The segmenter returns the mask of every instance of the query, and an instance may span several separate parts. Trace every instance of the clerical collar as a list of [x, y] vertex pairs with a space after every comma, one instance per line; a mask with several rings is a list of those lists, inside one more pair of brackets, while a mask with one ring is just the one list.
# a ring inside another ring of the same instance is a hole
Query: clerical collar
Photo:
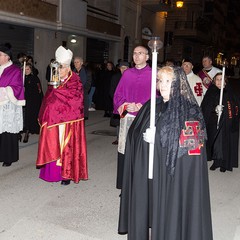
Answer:
[[138, 68], [135, 66], [136, 69], [140, 70], [145, 68], [148, 64], [147, 63], [144, 67]]
[[203, 69], [207, 72], [208, 72], [212, 70], [212, 67], [208, 69]]

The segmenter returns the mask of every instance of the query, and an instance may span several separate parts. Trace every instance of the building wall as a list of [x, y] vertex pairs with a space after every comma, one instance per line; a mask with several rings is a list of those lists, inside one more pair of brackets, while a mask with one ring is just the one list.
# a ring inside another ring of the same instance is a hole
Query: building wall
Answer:
[[[166, 20], [164, 12], [159, 12], [153, 13], [149, 11], [145, 10], [143, 10], [142, 13], [142, 20], [141, 22], [142, 28], [146, 27], [150, 29], [152, 32], [152, 36], [160, 37], [160, 39], [163, 43], [164, 41], [165, 26]], [[161, 62], [164, 60], [164, 46], [163, 48], [159, 50], [158, 61]], [[146, 40], [145, 43], [146, 45], [148, 42], [148, 40]]]
[[140, 43], [139, 38], [137, 34], [140, 31], [141, 27], [139, 20], [140, 10], [140, 6], [135, 2], [134, 1], [122, 0], [120, 15], [119, 15], [121, 27], [122, 27], [121, 32], [121, 40], [122, 38], [120, 45], [119, 58], [123, 59], [124, 47], [124, 41], [125, 37], [128, 37], [129, 41], [129, 46], [128, 61], [132, 61], [132, 52], [135, 45]]
[[[24, 26], [34, 29], [33, 45], [34, 49], [33, 56], [36, 62], [36, 66], [39, 70], [39, 76], [45, 90], [45, 71], [50, 59], [54, 57], [54, 53], [57, 47], [63, 43], [72, 50], [75, 56], [79, 55], [86, 59], [86, 54], [87, 38], [94, 38], [109, 43], [109, 59], [116, 63], [119, 58], [123, 59], [124, 47], [124, 40], [127, 36], [129, 40], [129, 56], [128, 60], [131, 61], [133, 47], [137, 44], [141, 44], [141, 5], [139, 0], [119, 0], [113, 1], [109, 0], [99, 1], [91, 0], [87, 1], [77, 0], [43, 0], [45, 1], [35, 0], [31, 10], [25, 0], [19, 0], [15, 1], [11, 0], [3, 2], [6, 9], [0, 10], [0, 21], [18, 26]], [[108, 27], [108, 32], [102, 32], [98, 29], [88, 29], [87, 24], [87, 16], [91, 16], [106, 21], [114, 27], [112, 32]], [[36, 6], [46, 6], [47, 3], [54, 9], [46, 14], [53, 16], [55, 19], [45, 17], [44, 14], [38, 17], [32, 13]], [[14, 12], [12, 7], [15, 3], [22, 7], [17, 10], [24, 10], [24, 15], [19, 14], [19, 12]], [[74, 45], [70, 41], [74, 35], [77, 41]], [[94, 14], [92, 10], [96, 11]]]
[[88, 4], [95, 7], [103, 10], [110, 13], [114, 14], [118, 14], [118, 9], [119, 1], [121, 0], [113, 0], [115, 1], [109, 0], [103, 0], [99, 1], [95, 0], [87, 0]]
[[62, 36], [58, 32], [44, 29], [36, 28], [35, 27], [34, 34], [34, 54], [35, 66], [39, 71], [39, 77], [42, 84], [43, 90], [45, 92], [47, 88], [47, 82], [45, 78], [46, 70], [47, 66], [49, 63], [51, 58], [55, 58], [55, 51], [57, 47], [57, 46], [61, 45], [62, 41]]
[[73, 52], [73, 56], [80, 56], [84, 58], [86, 49], [85, 50], [86, 42], [85, 44], [86, 38], [84, 37], [77, 37], [77, 43], [73, 44], [70, 42], [71, 38], [68, 33], [56, 31], [47, 30], [45, 29], [35, 28], [34, 35], [34, 59], [36, 63], [35, 65], [37, 69], [38, 67], [39, 73], [39, 77], [41, 81], [44, 92], [47, 88], [47, 82], [45, 78], [46, 68], [50, 61], [50, 59], [55, 58], [55, 52], [58, 46], [63, 45], [61, 44], [66, 43], [66, 47], [72, 51]]
[[4, 0], [0, 0], [1, 11], [3, 11], [22, 16], [31, 17], [39, 19], [46, 20], [53, 22], [57, 20], [57, 16], [56, 5], [51, 4], [37, 0], [31, 0], [31, 4], [30, 5], [28, 0], [10, 0], [6, 1]]

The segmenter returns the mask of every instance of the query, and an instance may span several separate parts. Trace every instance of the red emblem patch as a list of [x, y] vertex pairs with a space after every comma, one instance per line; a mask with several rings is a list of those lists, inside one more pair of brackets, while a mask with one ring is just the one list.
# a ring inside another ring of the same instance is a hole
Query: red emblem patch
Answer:
[[194, 92], [195, 92], [197, 96], [202, 96], [203, 91], [202, 84], [200, 83], [196, 83], [196, 86], [194, 86]]
[[197, 121], [186, 121], [185, 124], [186, 128], [181, 131], [180, 140], [179, 139], [180, 147], [187, 147], [188, 149], [188, 154], [191, 155], [200, 155], [201, 151], [200, 150], [201, 147], [203, 147], [204, 139], [204, 131], [200, 129], [199, 122]]

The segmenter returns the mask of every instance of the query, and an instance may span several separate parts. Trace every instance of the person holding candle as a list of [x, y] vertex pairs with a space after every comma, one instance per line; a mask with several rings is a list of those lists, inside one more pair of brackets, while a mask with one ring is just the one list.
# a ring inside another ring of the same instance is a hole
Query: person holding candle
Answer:
[[[155, 137], [147, 134], [147, 130], [150, 124], [150, 101], [145, 103], [134, 120], [129, 130], [126, 145], [125, 158], [122, 189], [121, 194], [119, 224], [118, 230], [119, 234], [128, 234], [128, 240], [213, 240], [212, 231], [209, 190], [208, 175], [205, 144], [206, 132], [203, 116], [189, 85], [185, 74], [182, 68], [166, 66], [157, 71], [157, 87], [161, 94], [156, 100], [156, 132]], [[153, 178], [149, 179], [148, 171], [149, 165], [149, 142], [154, 142]]]
[[220, 168], [220, 172], [230, 171], [234, 168], [238, 167], [238, 153], [239, 131], [239, 105], [238, 100], [228, 83], [226, 76], [225, 81], [223, 85], [222, 112], [218, 126], [218, 115], [217, 111], [219, 106], [220, 94], [222, 83], [222, 73], [220, 72], [215, 75], [213, 79], [213, 84], [210, 86], [205, 95], [201, 105], [206, 125], [207, 131], [207, 157], [209, 161], [213, 160], [213, 163], [209, 170], [214, 170]]

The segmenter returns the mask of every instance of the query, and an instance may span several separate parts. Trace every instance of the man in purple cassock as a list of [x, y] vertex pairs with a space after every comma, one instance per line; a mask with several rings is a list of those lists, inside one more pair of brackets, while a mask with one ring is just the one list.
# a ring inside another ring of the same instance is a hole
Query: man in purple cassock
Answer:
[[114, 113], [120, 114], [120, 127], [119, 131], [118, 152], [117, 178], [116, 188], [121, 189], [122, 185], [123, 169], [124, 160], [125, 144], [128, 130], [135, 117], [140, 109], [144, 103], [150, 99], [151, 93], [151, 69], [147, 63], [147, 61], [149, 58], [148, 50], [142, 46], [137, 46], [133, 52], [133, 60], [135, 64], [135, 67], [129, 69], [124, 72], [121, 78], [114, 95]]
[[21, 70], [19, 67], [15, 66], [11, 60], [11, 52], [10, 45], [6, 44], [4, 45], [0, 45], [0, 162], [3, 162], [3, 167], [11, 166], [12, 163], [18, 161], [19, 156], [18, 133], [22, 130], [23, 126], [22, 106], [25, 106], [24, 93], [23, 80]]

